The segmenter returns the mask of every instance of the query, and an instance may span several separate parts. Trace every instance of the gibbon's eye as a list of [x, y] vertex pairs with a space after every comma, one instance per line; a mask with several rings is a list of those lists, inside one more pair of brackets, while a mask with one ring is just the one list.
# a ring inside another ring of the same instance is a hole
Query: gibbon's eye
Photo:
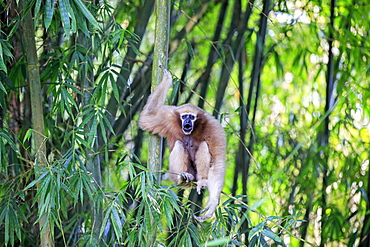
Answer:
[[191, 114], [189, 114], [189, 116], [190, 120], [194, 120], [195, 118], [195, 116]]
[[180, 117], [184, 120], [185, 120], [188, 116], [189, 115], [185, 114]]

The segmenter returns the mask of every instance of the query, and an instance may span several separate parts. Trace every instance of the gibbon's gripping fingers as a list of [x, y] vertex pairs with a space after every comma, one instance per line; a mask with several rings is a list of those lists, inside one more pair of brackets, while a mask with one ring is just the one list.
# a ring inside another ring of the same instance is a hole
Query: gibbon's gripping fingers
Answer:
[[192, 174], [185, 172], [184, 172], [180, 174], [182, 180], [184, 180], [181, 182], [185, 182], [188, 183], [192, 181], [194, 181], [194, 176]]
[[172, 83], [172, 81], [171, 73], [161, 65], [158, 66], [162, 69], [163, 73], [163, 76], [162, 81], [169, 80], [171, 80]]

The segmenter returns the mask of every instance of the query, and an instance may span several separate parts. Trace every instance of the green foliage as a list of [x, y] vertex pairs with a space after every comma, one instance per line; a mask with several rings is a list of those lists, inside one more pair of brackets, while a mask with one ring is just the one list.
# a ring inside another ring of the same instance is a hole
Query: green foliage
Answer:
[[[1, 69], [7, 73], [7, 68], [5, 64], [6, 61], [12, 58], [13, 58], [13, 56], [10, 51], [12, 47], [11, 46], [6, 40], [2, 39], [0, 39], [0, 69]], [[1, 85], [1, 89], [5, 92], [6, 92], [3, 86], [3, 85], [0, 84]]]
[[18, 239], [22, 239], [23, 229], [20, 227], [24, 221], [28, 221], [19, 206], [19, 201], [12, 197], [8, 196], [4, 196], [0, 203], [0, 208], [1, 212], [0, 217], [0, 221], [5, 223], [3, 226], [4, 230], [4, 234], [5, 240], [4, 238], [5, 243], [10, 243], [13, 247], [15, 244], [15, 237]]
[[[228, 136], [227, 169], [224, 192], [214, 218], [204, 223], [197, 222], [192, 215], [200, 210], [200, 201], [187, 190], [182, 190], [164, 180], [160, 186], [146, 166], [147, 137], [137, 127], [137, 116], [150, 90], [154, 29], [153, 1], [110, 1], [52, 0], [34, 0], [22, 10], [15, 2], [2, 2], [0, 42], [0, 246], [18, 246], [39, 245], [40, 231], [38, 224], [44, 216], [51, 227], [56, 246], [298, 246], [308, 245], [342, 246], [366, 246], [370, 223], [369, 182], [370, 105], [369, 78], [368, 15], [370, 6], [367, 1], [337, 0], [333, 9], [328, 1], [274, 1], [268, 14], [260, 13], [270, 1], [174, 1], [171, 14], [169, 68], [175, 77], [170, 102], [202, 104], [207, 112], [214, 112], [225, 127]], [[36, 131], [32, 125], [26, 52], [21, 39], [20, 13], [33, 13], [35, 39], [39, 64], [45, 126], [46, 164], [39, 164], [37, 149], [33, 144]], [[164, 151], [164, 171], [169, 154]], [[334, 10], [334, 19], [330, 19], [330, 10]], [[330, 80], [336, 82], [329, 88]]]

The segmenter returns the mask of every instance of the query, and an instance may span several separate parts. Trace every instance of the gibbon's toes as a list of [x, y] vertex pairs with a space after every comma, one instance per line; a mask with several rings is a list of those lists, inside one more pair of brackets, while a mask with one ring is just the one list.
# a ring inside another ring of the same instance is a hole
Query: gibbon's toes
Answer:
[[197, 185], [197, 192], [199, 196], [201, 193], [202, 186]]
[[208, 211], [209, 207], [208, 204], [204, 209], [199, 212], [199, 215], [204, 214], [202, 213], [206, 212], [205, 215], [201, 216], [196, 216], [194, 213], [193, 217], [200, 222], [202, 222], [206, 220], [211, 218], [213, 215], [213, 213], [207, 212], [205, 211]]
[[197, 181], [197, 193], [200, 194], [201, 194], [201, 189], [207, 187], [208, 180], [205, 179], [201, 179]]
[[209, 208], [207, 205], [204, 209], [199, 212], [199, 214], [202, 214], [208, 210]]
[[192, 181], [194, 180], [194, 176], [192, 174], [188, 173], [184, 173], [186, 172], [180, 174], [180, 175], [183, 181], [187, 183]]

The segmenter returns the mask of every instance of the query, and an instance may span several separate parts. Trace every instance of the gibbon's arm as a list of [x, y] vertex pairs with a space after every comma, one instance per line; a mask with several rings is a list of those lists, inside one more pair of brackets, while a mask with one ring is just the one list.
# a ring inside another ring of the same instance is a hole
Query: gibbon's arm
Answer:
[[161, 66], [163, 73], [164, 71], [162, 80], [152, 93], [148, 98], [147, 102], [142, 111], [139, 118], [139, 125], [142, 129], [150, 132], [154, 134], [159, 134], [160, 136], [167, 137], [171, 134], [172, 130], [169, 126], [176, 126], [176, 117], [174, 111], [175, 106], [164, 105], [166, 98], [167, 93], [172, 83], [172, 78], [170, 72], [165, 69]]

